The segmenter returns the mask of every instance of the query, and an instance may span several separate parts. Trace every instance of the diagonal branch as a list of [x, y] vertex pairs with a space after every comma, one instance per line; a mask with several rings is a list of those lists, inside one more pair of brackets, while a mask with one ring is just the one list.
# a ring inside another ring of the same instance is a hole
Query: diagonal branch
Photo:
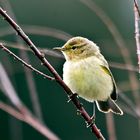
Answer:
[[[63, 88], [67, 94], [68, 96], [73, 97], [74, 97], [72, 92], [69, 87], [65, 84], [59, 75], [49, 62], [47, 60], [41, 52], [40, 52], [29, 38], [23, 31], [14, 21], [14, 20], [10, 18], [8, 14], [0, 7], [0, 13], [7, 22], [15, 29], [18, 34], [30, 47], [35, 54], [41, 61], [43, 65], [47, 67], [50, 72], [52, 73], [56, 80]], [[97, 127], [95, 123], [91, 124], [91, 119], [89, 115], [81, 104], [77, 98], [71, 98], [71, 100], [79, 111], [81, 115], [90, 126], [90, 127], [92, 131], [96, 136], [99, 140], [104, 140], [104, 138], [102, 134], [98, 128]]]
[[50, 80], [56, 80], [52, 77], [47, 75], [40, 71], [36, 69], [32, 66], [29, 64], [28, 64], [23, 60], [16, 55], [7, 48], [1, 43], [0, 44], [0, 48], [2, 48], [2, 50], [3, 50], [11, 55], [16, 59], [18, 60], [16, 61], [18, 61], [24, 65], [28, 68], [40, 75], [44, 77], [45, 78], [49, 79]]

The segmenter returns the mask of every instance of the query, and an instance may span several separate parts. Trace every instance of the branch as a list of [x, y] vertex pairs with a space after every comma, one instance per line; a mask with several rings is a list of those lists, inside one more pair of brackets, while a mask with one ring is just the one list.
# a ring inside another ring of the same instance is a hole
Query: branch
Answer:
[[14, 57], [14, 59], [15, 59], [24, 65], [28, 68], [40, 75], [44, 77], [45, 78], [49, 79], [50, 80], [55, 80], [53, 77], [49, 76], [38, 70], [33, 67], [25, 62], [25, 61], [20, 58], [12, 52], [1, 43], [0, 44], [0, 48], [2, 48], [2, 50], [3, 50]]
[[139, 29], [139, 23], [140, 13], [138, 5], [137, 0], [134, 0], [134, 11], [135, 25], [135, 36], [137, 51], [138, 62], [139, 70], [139, 74], [140, 72], [140, 40], [139, 36], [140, 38]]
[[[95, 124], [90, 125], [91, 123], [91, 119], [89, 115], [86, 111], [82, 106], [78, 99], [77, 100], [76, 96], [73, 96], [73, 94], [69, 87], [65, 84], [59, 75], [56, 71], [47, 60], [41, 52], [40, 52], [29, 38], [23, 31], [14, 21], [14, 20], [10, 18], [6, 12], [7, 11], [4, 11], [0, 6], [0, 13], [7, 22], [15, 29], [18, 34], [29, 46], [33, 51], [37, 57], [41, 60], [42, 64], [47, 67], [50, 72], [52, 73], [56, 80], [63, 88], [67, 94], [71, 99], [71, 100], [79, 111], [81, 115], [90, 126], [90, 127], [92, 131], [96, 136], [99, 140], [104, 140], [104, 138], [102, 134]], [[76, 98], [73, 98], [74, 97]]]

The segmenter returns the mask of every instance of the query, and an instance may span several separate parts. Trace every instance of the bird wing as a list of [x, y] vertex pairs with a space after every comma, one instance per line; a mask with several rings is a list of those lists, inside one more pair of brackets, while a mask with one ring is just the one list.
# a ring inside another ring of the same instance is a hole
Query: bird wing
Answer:
[[101, 65], [101, 67], [105, 72], [106, 73], [111, 76], [113, 84], [113, 90], [110, 97], [112, 98], [110, 99], [117, 100], [118, 97], [116, 84], [113, 76], [111, 72], [108, 67], [108, 66]]
[[99, 53], [95, 56], [97, 57], [101, 60], [102, 64], [100, 64], [101, 67], [105, 72], [106, 73], [111, 76], [113, 85], [113, 90], [111, 94], [111, 99], [116, 100], [117, 100], [118, 96], [116, 84], [113, 76], [109, 68], [109, 66], [106, 60], [102, 54], [100, 53]]

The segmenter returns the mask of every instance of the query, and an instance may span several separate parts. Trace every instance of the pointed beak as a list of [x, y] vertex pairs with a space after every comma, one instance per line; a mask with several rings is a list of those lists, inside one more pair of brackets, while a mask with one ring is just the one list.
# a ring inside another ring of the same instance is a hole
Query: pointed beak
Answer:
[[52, 49], [55, 49], [53, 50], [63, 51], [66, 49], [62, 47], [56, 47]]

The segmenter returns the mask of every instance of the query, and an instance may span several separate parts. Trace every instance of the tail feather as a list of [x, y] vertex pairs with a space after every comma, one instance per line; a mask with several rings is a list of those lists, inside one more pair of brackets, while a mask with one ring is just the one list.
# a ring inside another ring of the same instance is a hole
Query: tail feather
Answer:
[[98, 107], [99, 111], [106, 113], [110, 112], [110, 111], [116, 114], [123, 115], [123, 112], [120, 108], [113, 100], [109, 98], [107, 101], [96, 101], [97, 109]]

